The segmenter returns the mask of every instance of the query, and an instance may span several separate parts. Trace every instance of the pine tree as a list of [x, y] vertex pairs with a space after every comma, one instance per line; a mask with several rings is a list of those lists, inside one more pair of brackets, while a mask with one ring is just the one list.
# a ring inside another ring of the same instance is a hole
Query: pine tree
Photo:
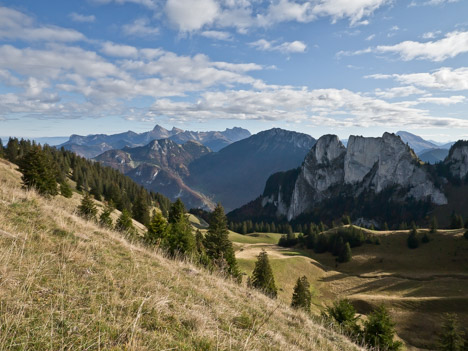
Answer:
[[180, 218], [185, 216], [186, 211], [185, 207], [183, 203], [179, 197], [171, 206], [169, 212], [168, 222], [171, 223], [177, 223]]
[[4, 152], [4, 148], [3, 143], [1, 137], [0, 139], [0, 158], [4, 158], [5, 156]]
[[389, 228], [387, 222], [384, 223], [384, 229], [383, 227], [384, 231], [389, 231]]
[[78, 208], [78, 214], [88, 220], [96, 220], [97, 213], [98, 211], [96, 206], [92, 198], [89, 193], [85, 193]]
[[463, 351], [464, 342], [463, 338], [464, 334], [459, 328], [457, 316], [454, 314], [445, 314], [444, 320], [441, 333], [439, 339], [438, 350], [447, 351]]
[[434, 217], [436, 216], [432, 217], [430, 228], [430, 232], [431, 234], [435, 234], [437, 233], [438, 225], [436, 217]]
[[263, 249], [258, 256], [256, 261], [251, 280], [251, 286], [261, 291], [268, 296], [275, 298], [277, 297], [277, 290], [272, 270], [269, 261], [267, 252]]
[[218, 203], [210, 217], [210, 221], [208, 230], [204, 239], [204, 247], [205, 245], [207, 255], [215, 262], [221, 263], [220, 262], [225, 261], [227, 265], [227, 272], [235, 277], [239, 277], [240, 273], [237, 264], [232, 243], [229, 239], [229, 232], [227, 229], [227, 225], [226, 218], [223, 207]]
[[357, 323], [358, 318], [356, 315], [356, 311], [353, 305], [346, 299], [333, 302], [333, 306], [327, 308], [326, 313], [327, 317], [334, 321], [343, 328], [346, 332], [356, 336], [361, 332], [359, 325]]
[[364, 322], [364, 334], [366, 343], [371, 346], [378, 348], [381, 350], [395, 351], [401, 349], [402, 343], [394, 340], [395, 330], [395, 323], [391, 321], [389, 314], [386, 308], [382, 305], [376, 309], [368, 316], [368, 320]]
[[352, 253], [350, 245], [347, 241], [340, 253], [338, 258], [338, 262], [344, 263], [350, 261], [352, 257]]
[[142, 190], [139, 194], [133, 206], [132, 211], [134, 219], [146, 226], [148, 226], [150, 221], [149, 210], [149, 208], [145, 192]]
[[70, 186], [66, 180], [64, 180], [60, 185], [60, 194], [66, 198], [71, 198], [73, 194], [72, 190]]
[[452, 213], [451, 220], [451, 226], [450, 224], [451, 229], [457, 229], [464, 228], [464, 223], [463, 218], [462, 216], [455, 213]]
[[413, 249], [415, 249], [419, 247], [419, 241], [417, 237], [417, 230], [415, 225], [414, 224], [407, 239], [407, 244], [408, 248]]
[[123, 209], [120, 216], [119, 217], [116, 224], [116, 229], [123, 232], [129, 232], [133, 230], [134, 229], [132, 219], [130, 214], [128, 210], [127, 209]]
[[[155, 211], [149, 224], [147, 232], [145, 236], [145, 241], [151, 245], [155, 245], [162, 242], [165, 238], [167, 233], [166, 232], [167, 225], [165, 220], [160, 212]], [[164, 242], [163, 245], [164, 247]]]
[[173, 256], [177, 254], [188, 255], [192, 254], [196, 250], [195, 243], [195, 238], [192, 232], [192, 228], [188, 220], [185, 215], [177, 217], [177, 221], [174, 223], [169, 223], [167, 229], [167, 237], [166, 241], [169, 252]]
[[302, 309], [310, 313], [310, 308], [312, 296], [310, 289], [310, 285], [306, 276], [302, 277], [297, 279], [296, 285], [295, 285], [292, 298], [291, 306], [294, 308]]
[[34, 188], [42, 195], [50, 195], [54, 196], [58, 194], [56, 178], [57, 176], [56, 171], [56, 167], [43, 151], [36, 145], [19, 160], [19, 169], [22, 174], [23, 185], [29, 189]]
[[114, 207], [112, 203], [112, 201], [111, 201], [107, 203], [104, 209], [99, 218], [99, 223], [104, 227], [108, 228], [112, 228], [113, 226], [113, 222], [111, 216], [112, 212], [114, 211]]

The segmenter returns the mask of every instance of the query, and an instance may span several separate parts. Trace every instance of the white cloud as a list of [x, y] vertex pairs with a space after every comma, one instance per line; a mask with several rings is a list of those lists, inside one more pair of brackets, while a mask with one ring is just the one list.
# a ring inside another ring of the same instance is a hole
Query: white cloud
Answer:
[[158, 7], [158, 1], [156, 0], [90, 0], [93, 2], [99, 4], [103, 4], [116, 3], [121, 5], [127, 3], [132, 3], [141, 5], [153, 10], [157, 9]]
[[126, 45], [120, 45], [110, 42], [105, 42], [102, 46], [102, 47], [101, 51], [105, 54], [109, 56], [118, 57], [137, 57], [138, 53], [138, 51], [135, 47]]
[[182, 32], [189, 32], [201, 29], [204, 26], [213, 22], [218, 14], [220, 9], [217, 2], [213, 0], [199, 0], [195, 1], [191, 0], [168, 0], [166, 4], [165, 10], [169, 20], [172, 23]]
[[248, 44], [249, 45], [263, 51], [278, 51], [282, 53], [304, 53], [307, 48], [306, 44], [300, 41], [285, 42], [278, 44], [274, 41], [268, 41], [264, 39], [259, 40]]
[[412, 127], [468, 127], [468, 121], [454, 118], [438, 118], [430, 116], [427, 111], [413, 108], [404, 103], [389, 103], [383, 100], [363, 96], [345, 89], [322, 89], [312, 90], [281, 87], [275, 89], [265, 89], [260, 91], [248, 90], [235, 90], [220, 92], [206, 92], [194, 103], [173, 101], [168, 99], [158, 99], [151, 108], [154, 115], [192, 120], [229, 119], [254, 120], [266, 120], [296, 122], [306, 122], [313, 125], [368, 127], [373, 126]]
[[72, 20], [73, 21], [83, 23], [90, 23], [95, 22], [96, 18], [94, 15], [85, 15], [74, 12], [73, 12], [69, 14], [69, 16]]
[[123, 30], [124, 34], [131, 36], [151, 36], [158, 35], [159, 33], [159, 29], [151, 26], [150, 27], [148, 19], [144, 18], [138, 18], [140, 19], [136, 19], [133, 23], [127, 24], [123, 26]]
[[456, 31], [447, 34], [444, 38], [437, 41], [422, 42], [410, 41], [405, 41], [395, 45], [389, 46], [379, 46], [375, 48], [375, 51], [381, 53], [397, 53], [403, 60], [407, 61], [417, 59], [424, 59], [439, 62], [456, 56], [460, 54], [468, 52], [468, 32], [460, 32]]
[[230, 33], [229, 32], [219, 31], [205, 31], [200, 34], [203, 36], [212, 39], [230, 41], [228, 40], [232, 40], [232, 37]]
[[370, 41], [374, 39], [376, 35], [374, 34], [369, 35], [365, 40], [367, 41]]
[[433, 89], [461, 91], [462, 90], [468, 90], [468, 67], [463, 67], [456, 69], [448, 67], [443, 67], [433, 72], [427, 73], [395, 74], [389, 75], [379, 74], [367, 76], [367, 78], [380, 79], [393, 79], [403, 84], [415, 85], [420, 87]]
[[391, 99], [401, 97], [407, 97], [407, 96], [423, 94], [426, 92], [413, 86], [404, 86], [402, 87], [396, 87], [384, 90], [378, 89], [376, 89], [375, 94], [377, 96], [382, 98]]
[[362, 0], [358, 1], [340, 0], [297, 1], [293, 0], [279, 0], [270, 5], [266, 14], [259, 16], [260, 23], [266, 26], [281, 22], [290, 21], [305, 22], [309, 22], [321, 17], [331, 17], [334, 22], [341, 19], [349, 19], [351, 25], [362, 24], [367, 24], [367, 22], [362, 20], [363, 18], [371, 15], [380, 7], [391, 2], [390, 0]]
[[464, 102], [466, 101], [466, 97], [464, 96], [451, 96], [449, 97], [423, 97], [418, 99], [417, 102], [420, 103], [428, 103], [447, 106]]
[[427, 32], [422, 35], [422, 38], [425, 39], [433, 39], [439, 36], [442, 32], [440, 31], [434, 31], [432, 32]]
[[12, 40], [39, 41], [46, 41], [69, 42], [84, 40], [86, 39], [84, 35], [76, 30], [53, 26], [44, 26], [36, 25], [32, 18], [16, 10], [4, 7], [0, 7], [0, 39]]

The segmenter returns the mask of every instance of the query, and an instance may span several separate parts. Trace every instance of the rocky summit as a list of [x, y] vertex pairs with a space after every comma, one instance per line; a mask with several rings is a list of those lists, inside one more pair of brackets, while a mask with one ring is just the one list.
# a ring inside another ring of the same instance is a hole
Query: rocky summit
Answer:
[[[430, 200], [433, 204], [440, 205], [446, 204], [447, 200], [444, 194], [435, 184], [429, 173], [423, 166], [411, 148], [402, 141], [400, 137], [394, 134], [386, 133], [381, 137], [376, 138], [356, 136], [351, 136], [346, 148], [335, 135], [326, 135], [321, 137], [307, 155], [294, 183], [291, 193], [284, 193], [285, 184], [279, 184], [275, 192], [270, 190], [262, 200], [262, 207], [272, 203], [276, 208], [278, 215], [285, 216], [290, 220], [309, 211], [323, 200], [338, 196], [342, 192], [352, 190], [355, 196], [367, 191], [377, 194], [386, 189], [393, 188], [403, 190], [398, 196], [400, 200], [410, 199], [419, 200]], [[463, 155], [461, 151], [455, 154]]]

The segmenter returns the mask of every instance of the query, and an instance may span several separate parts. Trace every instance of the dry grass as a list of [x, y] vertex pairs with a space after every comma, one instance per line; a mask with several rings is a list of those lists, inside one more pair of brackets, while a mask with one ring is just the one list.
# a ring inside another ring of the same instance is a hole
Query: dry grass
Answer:
[[356, 350], [360, 349], [343, 337], [322, 326], [304, 314], [292, 310], [286, 305], [200, 269], [187, 262], [169, 260], [156, 251], [149, 250], [124, 238], [118, 233], [103, 229], [93, 223], [85, 221], [74, 214], [79, 198], [76, 194], [71, 201], [60, 197], [45, 199], [32, 192], [21, 190], [18, 175], [10, 164], [0, 161], [0, 350], [324, 350]]
[[[285, 249], [271, 244], [258, 244], [238, 243], [236, 255], [244, 272], [251, 275], [256, 257], [262, 248], [269, 253], [276, 282], [282, 289], [278, 297], [286, 302], [290, 301], [294, 284], [298, 276], [305, 274], [314, 288], [316, 310], [336, 299], [345, 297], [351, 299], [359, 312], [367, 314], [378, 305], [383, 304], [389, 308], [393, 319], [397, 324], [398, 335], [404, 340], [409, 350], [433, 349], [440, 329], [442, 317], [445, 312], [455, 313], [459, 316], [461, 325], [468, 326], [468, 241], [462, 237], [463, 230], [442, 230], [435, 234], [430, 234], [431, 241], [414, 250], [407, 249], [406, 243], [409, 231], [394, 231], [382, 232], [365, 230], [371, 234], [379, 237], [381, 245], [366, 244], [353, 250], [353, 257], [350, 262], [337, 265], [335, 257], [328, 253], [316, 254], [308, 250]], [[418, 236], [422, 237], [423, 229]]]

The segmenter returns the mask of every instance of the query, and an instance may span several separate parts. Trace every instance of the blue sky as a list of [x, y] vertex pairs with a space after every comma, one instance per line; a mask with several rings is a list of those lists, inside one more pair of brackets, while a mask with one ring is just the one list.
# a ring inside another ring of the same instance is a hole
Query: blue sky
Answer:
[[218, 130], [235, 126], [247, 128], [253, 132], [278, 127], [304, 132], [316, 137], [328, 133], [338, 134], [342, 139], [351, 134], [376, 136], [388, 131], [406, 130], [432, 140], [447, 141], [468, 137], [468, 1], [444, 0], [184, 0], [28, 0], [0, 1], [0, 134], [32, 137], [150, 130], [155, 124], [193, 130]]

